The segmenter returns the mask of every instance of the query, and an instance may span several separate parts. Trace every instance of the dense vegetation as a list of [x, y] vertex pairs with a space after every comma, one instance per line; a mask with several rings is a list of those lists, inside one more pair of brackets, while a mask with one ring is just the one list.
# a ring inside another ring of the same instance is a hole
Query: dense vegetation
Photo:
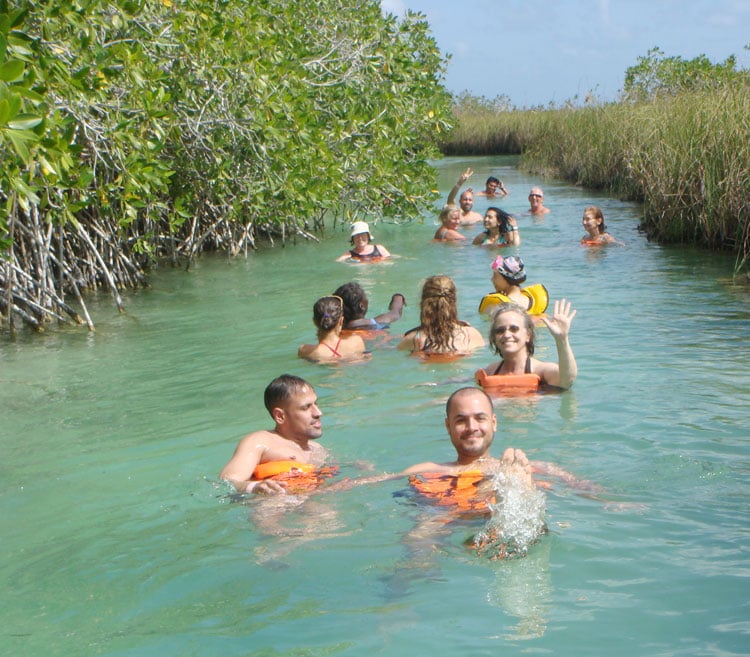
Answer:
[[703, 56], [687, 61], [652, 50], [626, 72], [622, 96], [618, 103], [599, 103], [590, 98], [583, 105], [519, 110], [508, 106], [506, 98], [490, 100], [463, 95], [454, 106], [458, 124], [442, 148], [445, 153], [483, 154], [494, 153], [521, 153], [520, 166], [527, 171], [564, 178], [578, 184], [607, 191], [644, 204], [643, 226], [649, 235], [663, 242], [692, 243], [715, 249], [731, 249], [737, 254], [736, 271], [747, 270], [750, 256], [750, 107], [750, 71], [736, 70], [734, 57], [714, 66]]
[[120, 307], [120, 289], [144, 285], [147, 268], [162, 258], [186, 263], [207, 248], [237, 254], [256, 247], [258, 239], [314, 238], [326, 217], [353, 219], [362, 213], [404, 221], [433, 203], [434, 173], [426, 161], [438, 153], [434, 137], [449, 128], [450, 99], [441, 85], [445, 64], [422, 16], [411, 13], [403, 20], [382, 16], [377, 0], [321, 0], [293, 3], [283, 0], [62, 0], [48, 2], [0, 0], [0, 197], [5, 211], [0, 214], [0, 325], [12, 332], [19, 321], [41, 329], [49, 320], [80, 321], [93, 328], [84, 300], [86, 289], [108, 287]]

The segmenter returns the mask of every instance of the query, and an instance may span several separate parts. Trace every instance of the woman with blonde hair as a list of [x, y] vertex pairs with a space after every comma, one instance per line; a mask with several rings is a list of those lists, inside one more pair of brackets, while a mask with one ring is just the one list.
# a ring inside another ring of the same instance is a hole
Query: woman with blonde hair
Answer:
[[332, 295], [320, 298], [315, 304], [313, 310], [313, 322], [317, 329], [318, 344], [304, 344], [299, 347], [298, 356], [315, 362], [330, 362], [340, 360], [350, 360], [364, 357], [367, 353], [365, 344], [361, 336], [355, 334], [347, 337], [341, 336], [344, 321], [343, 302], [341, 297]]
[[461, 220], [460, 214], [460, 210], [455, 204], [446, 204], [443, 208], [439, 216], [441, 225], [437, 230], [433, 239], [436, 241], [463, 241], [467, 237], [457, 230]]
[[426, 354], [451, 354], [460, 355], [470, 353], [473, 349], [483, 346], [485, 342], [481, 334], [468, 323], [458, 318], [456, 288], [452, 279], [444, 275], [438, 275], [427, 278], [423, 286], [420, 307], [420, 325], [406, 333], [398, 348]]

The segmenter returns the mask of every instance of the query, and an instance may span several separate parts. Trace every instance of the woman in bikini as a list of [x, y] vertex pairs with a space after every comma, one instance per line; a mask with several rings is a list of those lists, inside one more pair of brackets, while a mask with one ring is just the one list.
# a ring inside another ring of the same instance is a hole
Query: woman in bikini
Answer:
[[484, 222], [485, 231], [476, 236], [473, 241], [473, 245], [494, 246], [498, 246], [521, 245], [521, 240], [516, 219], [511, 215], [496, 207], [489, 207], [485, 213]]
[[362, 359], [367, 355], [365, 343], [359, 335], [341, 336], [344, 319], [343, 312], [343, 300], [337, 296], [325, 296], [316, 302], [313, 309], [313, 321], [317, 329], [318, 344], [304, 344], [299, 347], [298, 356], [315, 362], [329, 362]]
[[458, 242], [465, 240], [465, 236], [457, 230], [461, 220], [460, 210], [455, 204], [446, 204], [443, 208], [439, 216], [441, 225], [437, 230], [434, 236], [434, 241], [449, 242], [451, 241]]
[[571, 309], [571, 304], [563, 299], [554, 303], [554, 311], [551, 319], [542, 314], [541, 318], [555, 341], [558, 357], [558, 363], [541, 361], [533, 357], [534, 351], [534, 326], [531, 316], [521, 307], [513, 303], [505, 303], [500, 305], [494, 315], [489, 335], [490, 348], [501, 356], [501, 360], [490, 364], [485, 369], [486, 375], [495, 376], [525, 374], [538, 374], [541, 384], [564, 389], [571, 387], [577, 375], [577, 366], [573, 352], [568, 340], [570, 325], [577, 311]]
[[453, 280], [446, 275], [430, 276], [423, 285], [420, 309], [420, 326], [407, 332], [397, 348], [427, 354], [443, 354], [466, 355], [476, 348], [483, 346], [485, 342], [479, 331], [466, 322], [458, 319], [456, 289]]
[[385, 258], [391, 257], [391, 253], [383, 246], [374, 244], [372, 235], [370, 231], [368, 223], [363, 221], [357, 221], [352, 224], [351, 231], [351, 241], [353, 248], [340, 256], [337, 260], [338, 262], [351, 261], [379, 261]]

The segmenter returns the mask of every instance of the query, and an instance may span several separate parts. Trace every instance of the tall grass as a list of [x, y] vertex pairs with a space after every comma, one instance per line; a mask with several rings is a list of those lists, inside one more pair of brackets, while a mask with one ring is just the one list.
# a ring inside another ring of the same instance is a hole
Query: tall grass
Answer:
[[750, 86], [737, 84], [710, 92], [691, 92], [646, 103], [617, 103], [578, 108], [509, 111], [495, 113], [457, 110], [458, 125], [442, 148], [445, 154], [521, 153], [520, 166], [528, 172], [559, 177], [584, 186], [606, 190], [623, 198], [642, 202], [644, 207], [643, 227], [650, 236], [664, 243], [691, 243], [714, 249], [732, 250], [737, 254], [736, 271], [748, 269], [750, 253]]

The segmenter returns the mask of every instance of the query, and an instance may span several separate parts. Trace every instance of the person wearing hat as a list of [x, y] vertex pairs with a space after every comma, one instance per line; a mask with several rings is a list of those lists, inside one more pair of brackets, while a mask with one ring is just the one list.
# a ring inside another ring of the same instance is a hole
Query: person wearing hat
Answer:
[[390, 253], [384, 246], [375, 244], [371, 241], [374, 239], [370, 231], [368, 223], [363, 221], [357, 221], [352, 224], [351, 231], [351, 241], [353, 248], [340, 256], [336, 261], [341, 262], [350, 260], [357, 261], [372, 261], [390, 257]]
[[520, 286], [526, 279], [526, 274], [523, 261], [520, 257], [512, 256], [503, 257], [502, 255], [498, 255], [491, 266], [493, 272], [492, 279], [493, 286], [497, 292], [502, 294], [525, 309], [529, 307], [530, 300], [527, 296], [523, 294]]

